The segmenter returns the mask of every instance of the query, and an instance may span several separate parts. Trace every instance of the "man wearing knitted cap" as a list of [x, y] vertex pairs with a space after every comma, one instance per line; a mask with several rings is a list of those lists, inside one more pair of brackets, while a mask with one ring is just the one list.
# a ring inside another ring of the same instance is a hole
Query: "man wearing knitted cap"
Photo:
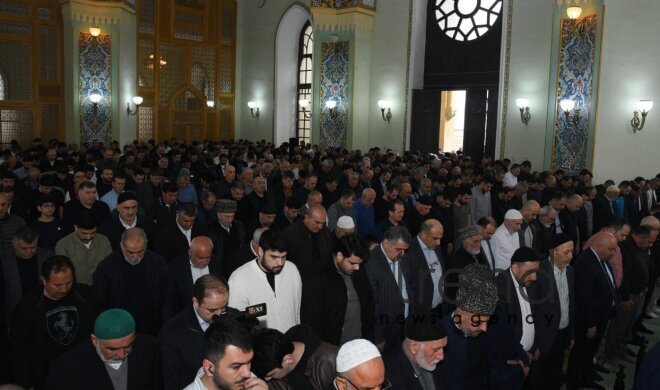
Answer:
[[495, 258], [495, 267], [496, 271], [501, 271], [509, 268], [511, 262], [511, 258], [516, 249], [520, 248], [520, 241], [518, 231], [520, 231], [523, 223], [523, 215], [517, 210], [511, 209], [506, 212], [503, 224], [499, 226], [492, 238], [492, 247]]
[[451, 310], [454, 306], [457, 290], [458, 272], [464, 268], [467, 264], [488, 264], [487, 260], [481, 249], [481, 231], [477, 225], [471, 225], [463, 228], [458, 231], [457, 239], [461, 242], [461, 247], [453, 254], [449, 260], [448, 269], [454, 271], [447, 274], [446, 281], [445, 290], [449, 306], [447, 310]]
[[382, 390], [392, 387], [385, 379], [385, 368], [383, 360], [376, 346], [367, 340], [363, 339], [356, 339], [343, 344], [337, 353], [336, 364], [337, 375], [334, 381], [335, 388], [339, 390], [365, 389], [376, 390]]
[[574, 271], [570, 264], [573, 257], [573, 241], [567, 234], [561, 233], [551, 238], [550, 245], [550, 256], [540, 260], [537, 281], [533, 287], [533, 295], [539, 299], [536, 308], [536, 319], [540, 322], [535, 329], [539, 332], [537, 336], [540, 358], [532, 368], [530, 375], [530, 385], [535, 389], [556, 389], [561, 386], [561, 382], [565, 351], [571, 344], [574, 336], [575, 316], [575, 308]]
[[488, 339], [484, 334], [488, 329], [488, 322], [495, 311], [497, 302], [497, 290], [493, 281], [492, 272], [486, 266], [478, 264], [468, 264], [459, 274], [459, 285], [456, 300], [456, 309], [442, 319], [442, 323], [447, 331], [447, 345], [444, 350], [445, 354], [445, 360], [443, 364], [443, 374], [445, 382], [444, 389], [468, 389], [473, 390], [489, 388]]
[[157, 341], [152, 337], [135, 333], [135, 322], [130, 313], [121, 309], [110, 309], [100, 314], [95, 321], [93, 334], [90, 341], [85, 341], [72, 348], [62, 355], [52, 363], [47, 383], [46, 389], [68, 389], [72, 390], [103, 389], [125, 389], [130, 390], [157, 389], [161, 388], [159, 371], [157, 362], [158, 350]]
[[410, 316], [407, 320], [405, 326], [405, 337], [401, 346], [389, 351], [383, 357], [386, 369], [387, 378], [395, 389], [422, 390], [443, 389], [442, 369], [437, 366], [444, 358], [444, 349], [447, 344], [447, 332], [439, 317], [427, 315], [425, 316]]
[[[218, 199], [217, 204], [217, 218], [208, 225], [208, 233], [213, 241], [214, 247], [214, 251], [223, 261], [232, 253], [245, 245], [246, 239], [245, 227], [243, 223], [235, 219], [237, 209], [237, 205], [236, 201], [229, 199]], [[226, 274], [224, 275], [227, 279], [230, 276]]]

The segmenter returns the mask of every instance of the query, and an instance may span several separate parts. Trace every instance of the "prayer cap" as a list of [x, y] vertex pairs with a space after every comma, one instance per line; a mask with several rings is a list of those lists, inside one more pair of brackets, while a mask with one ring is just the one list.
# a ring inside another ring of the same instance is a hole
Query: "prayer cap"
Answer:
[[130, 313], [122, 309], [110, 309], [101, 313], [97, 318], [94, 325], [94, 334], [97, 339], [104, 340], [110, 340], [123, 338], [135, 332], [135, 321]]
[[567, 242], [571, 242], [572, 240], [570, 236], [569, 236], [565, 233], [560, 233], [553, 236], [550, 241], [550, 249], [553, 249]]
[[405, 335], [408, 339], [420, 342], [439, 340], [447, 336], [446, 330], [440, 319], [430, 314], [420, 316], [412, 315], [408, 316], [405, 325]]
[[138, 200], [134, 192], [132, 191], [125, 191], [120, 194], [117, 199], [117, 205], [121, 204], [126, 201], [133, 200], [137, 201]]
[[539, 256], [537, 251], [531, 248], [527, 247], [520, 247], [513, 254], [511, 259], [511, 263], [521, 263], [533, 261], [539, 261]]
[[479, 315], [492, 315], [495, 311], [498, 298], [496, 285], [495, 286], [491, 270], [484, 265], [473, 263], [465, 266], [461, 271], [459, 275], [459, 285], [456, 298], [458, 307], [467, 312]]
[[216, 203], [217, 208], [217, 212], [222, 213], [235, 213], [237, 209], [237, 205], [235, 200], [229, 199], [218, 199]]
[[380, 357], [381, 355], [376, 346], [369, 341], [364, 339], [356, 339], [351, 341], [344, 343], [338, 351], [336, 359], [336, 369], [338, 373], [344, 373], [370, 360]]
[[355, 225], [353, 219], [349, 216], [343, 216], [338, 219], [336, 227], [343, 229], [351, 229], [355, 228]]
[[522, 220], [523, 218], [522, 213], [521, 215], [520, 211], [513, 209], [511, 209], [507, 211], [504, 218], [506, 220], [518, 220], [518, 219]]
[[471, 225], [461, 228], [459, 231], [459, 240], [463, 241], [474, 236], [482, 234], [481, 233], [479, 227], [476, 225]]

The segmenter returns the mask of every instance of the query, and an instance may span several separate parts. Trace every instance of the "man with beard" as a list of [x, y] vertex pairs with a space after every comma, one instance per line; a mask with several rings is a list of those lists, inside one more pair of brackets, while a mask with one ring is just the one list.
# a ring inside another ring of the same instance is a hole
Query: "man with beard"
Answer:
[[148, 239], [151, 239], [156, 229], [151, 219], [138, 213], [138, 209], [140, 206], [137, 196], [131, 191], [126, 191], [119, 195], [116, 208], [117, 214], [104, 221], [98, 221], [100, 224], [98, 232], [107, 237], [110, 242], [113, 251], [118, 250], [121, 236], [126, 229], [136, 227], [142, 228], [147, 235]]
[[497, 302], [497, 289], [493, 281], [491, 272], [486, 266], [477, 264], [470, 264], [460, 271], [456, 303], [456, 309], [442, 319], [442, 323], [447, 331], [447, 344], [444, 349], [445, 359], [443, 366], [444, 388], [452, 390], [465, 389], [475, 390], [489, 388], [488, 338], [485, 334], [488, 329], [490, 318], [495, 311]]
[[283, 234], [277, 230], [267, 230], [262, 235], [259, 242], [258, 258], [240, 267], [232, 273], [229, 283], [231, 293], [229, 305], [239, 310], [244, 310], [248, 306], [265, 303], [267, 308], [267, 314], [260, 318], [261, 326], [275, 329], [285, 332], [293, 326], [300, 323], [300, 312], [302, 292], [302, 281], [296, 265], [286, 260], [287, 254], [287, 249]]
[[245, 325], [231, 318], [223, 318], [212, 322], [204, 336], [204, 343], [205, 357], [194, 381], [183, 390], [267, 390], [268, 386], [265, 381], [253, 376], [250, 370], [253, 356], [252, 339]]
[[127, 311], [120, 309], [110, 309], [100, 314], [95, 321], [91, 342], [85, 341], [70, 349], [52, 363], [46, 387], [49, 390], [67, 389], [74, 390], [103, 389], [152, 390], [161, 389], [160, 374], [158, 367], [158, 347], [155, 338], [137, 333], [134, 319]]
[[[237, 209], [237, 205], [236, 201], [228, 199], [218, 199], [217, 204], [217, 212], [215, 220], [210, 223], [207, 228], [209, 236], [213, 241], [214, 247], [214, 251], [223, 261], [231, 254], [245, 245], [245, 225], [235, 218]], [[224, 277], [229, 278], [229, 274], [225, 273]], [[231, 271], [226, 268], [225, 272]]]
[[405, 325], [405, 338], [401, 346], [390, 351], [383, 356], [385, 366], [386, 376], [395, 389], [423, 390], [443, 389], [442, 370], [437, 365], [444, 360], [444, 349], [447, 344], [447, 332], [439, 317], [435, 317], [431, 315], [427, 315], [420, 318], [409, 317]]
[[11, 323], [11, 360], [15, 383], [27, 388], [44, 389], [50, 363], [69, 348], [90, 335], [93, 320], [94, 309], [91, 303], [83, 294], [82, 285], [74, 288], [75, 270], [71, 261], [66, 256], [52, 256], [45, 260], [41, 269], [41, 279], [43, 289], [29, 294], [22, 299], [13, 315]]
[[141, 333], [156, 335], [169, 315], [166, 311], [165, 304], [165, 298], [170, 285], [170, 281], [165, 262], [161, 256], [147, 249], [147, 238], [145, 232], [139, 228], [130, 228], [123, 233], [119, 250], [111, 254], [99, 264], [93, 275], [93, 292], [95, 301], [101, 309], [110, 308], [122, 308], [129, 312], [135, 320], [137, 330]]

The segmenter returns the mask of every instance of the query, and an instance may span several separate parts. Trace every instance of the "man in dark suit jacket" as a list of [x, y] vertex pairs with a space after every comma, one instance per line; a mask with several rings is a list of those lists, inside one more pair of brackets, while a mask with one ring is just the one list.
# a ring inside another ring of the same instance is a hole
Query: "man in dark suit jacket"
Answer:
[[197, 372], [204, 357], [203, 345], [204, 333], [214, 317], [229, 313], [238, 313], [235, 309], [228, 308], [229, 288], [225, 280], [213, 274], [208, 274], [199, 278], [191, 288], [192, 299], [188, 301], [186, 307], [169, 321], [163, 328], [159, 335], [159, 340], [163, 372], [163, 390], [180, 390], [194, 381]]
[[403, 257], [410, 244], [411, 238], [406, 228], [395, 226], [387, 230], [380, 245], [371, 250], [369, 260], [365, 266], [374, 297], [375, 313], [374, 343], [384, 352], [395, 347], [403, 340], [403, 321], [410, 312], [410, 297], [415, 297], [416, 289], [409, 262]]
[[152, 220], [138, 213], [139, 203], [137, 199], [137, 195], [130, 191], [125, 191], [118, 196], [117, 207], [117, 215], [103, 221], [99, 219], [100, 225], [98, 229], [98, 233], [105, 235], [108, 239], [114, 251], [118, 250], [122, 234], [126, 230], [126, 226], [130, 226], [142, 228], [147, 235], [149, 247], [153, 247], [154, 239], [155, 227]]
[[167, 263], [187, 253], [190, 247], [190, 243], [194, 238], [202, 235], [206, 235], [206, 229], [200, 224], [196, 224], [196, 208], [193, 203], [187, 202], [179, 205], [174, 224], [161, 227], [155, 240], [154, 251], [160, 254], [164, 258]]
[[571, 237], [566, 234], [562, 233], [554, 237], [550, 245], [550, 256], [541, 260], [536, 282], [530, 291], [530, 295], [535, 299], [536, 313], [535, 329], [537, 333], [538, 346], [540, 351], [540, 357], [531, 368], [530, 377], [530, 386], [535, 389], [559, 389], [562, 384], [563, 366], [565, 350], [569, 347], [574, 337], [575, 315], [574, 269], [569, 265], [573, 257], [573, 243]]
[[498, 291], [498, 313], [504, 316], [507, 326], [508, 332], [504, 332], [503, 337], [509, 337], [514, 342], [519, 343], [528, 356], [530, 361], [538, 359], [540, 355], [538, 344], [538, 333], [535, 329], [541, 324], [533, 319], [537, 319], [536, 307], [532, 303], [528, 288], [536, 282], [539, 260], [538, 254], [532, 248], [524, 247], [517, 248], [512, 257], [510, 268], [501, 272], [495, 279]]
[[583, 243], [586, 241], [586, 232], [580, 231], [578, 220], [578, 213], [583, 204], [583, 200], [581, 196], [573, 193], [567, 200], [566, 207], [559, 212], [559, 220], [561, 224], [561, 231], [569, 235], [573, 241], [575, 253], [579, 253]]
[[193, 296], [193, 287], [195, 280], [206, 274], [212, 274], [218, 276], [223, 276], [223, 265], [219, 257], [213, 251], [213, 243], [211, 239], [205, 236], [198, 236], [192, 240], [190, 249], [187, 252], [168, 264], [168, 270], [171, 280], [171, 284], [168, 292], [167, 303], [167, 313], [177, 313], [188, 306]]
[[605, 194], [597, 195], [592, 202], [593, 204], [593, 232], [599, 232], [604, 227], [608, 226], [614, 218], [613, 203], [618, 197], [620, 192], [619, 188], [614, 185], [610, 185], [606, 190]]
[[418, 295], [410, 297], [413, 308], [413, 313], [423, 313], [432, 312], [440, 317], [444, 314], [443, 307], [444, 292], [442, 280], [443, 274], [448, 270], [441, 252], [440, 243], [444, 233], [444, 229], [441, 223], [435, 219], [430, 219], [422, 223], [419, 234], [411, 240], [411, 244], [404, 257], [411, 267], [414, 285], [418, 286]]
[[[125, 381], [126, 389], [131, 390], [156, 390], [162, 388], [161, 381], [157, 340], [153, 337], [135, 333], [135, 321], [129, 313], [121, 309], [110, 309], [100, 314], [95, 321], [94, 332], [91, 336], [91, 340], [85, 341], [68, 350], [52, 363], [47, 382], [46, 389], [51, 390], [63, 389], [80, 390], [92, 389], [107, 390], [114, 390], [120, 383], [114, 384], [108, 372], [115, 369], [119, 377]], [[105, 359], [111, 362], [104, 362], [99, 355], [99, 350]]]
[[442, 368], [437, 366], [444, 358], [444, 348], [447, 344], [447, 332], [439, 316], [426, 315], [417, 319], [411, 316], [407, 319], [405, 326], [405, 338], [400, 347], [392, 349], [383, 356], [387, 378], [395, 389], [420, 390], [431, 388], [441, 389], [445, 386], [442, 376]]
[[207, 227], [208, 235], [212, 239], [214, 246], [214, 251], [220, 258], [222, 262], [232, 253], [245, 245], [245, 228], [243, 224], [235, 218], [237, 207], [236, 201], [229, 199], [218, 199], [217, 204], [218, 209], [217, 218], [210, 223]]
[[313, 329], [322, 340], [339, 347], [346, 341], [358, 338], [373, 340], [374, 334], [374, 310], [373, 293], [365, 270], [361, 266], [369, 255], [368, 249], [362, 240], [355, 234], [349, 234], [341, 238], [333, 253], [333, 263], [329, 265], [318, 281], [318, 287], [313, 291], [318, 294], [311, 299], [317, 303], [310, 312], [305, 323]]
[[570, 388], [582, 385], [599, 386], [593, 382], [593, 358], [598, 349], [617, 300], [613, 274], [608, 262], [615, 253], [617, 246], [617, 240], [612, 234], [605, 232], [599, 232], [593, 238], [593, 243], [590, 249], [582, 252], [575, 260], [573, 264], [575, 268], [576, 316], [575, 327], [575, 344], [570, 356], [568, 366], [568, 377]]
[[301, 322], [305, 324], [317, 304], [312, 297], [318, 294], [314, 290], [318, 288], [318, 280], [324, 271], [332, 261], [332, 240], [329, 232], [325, 225], [327, 215], [322, 206], [313, 206], [306, 209], [303, 220], [297, 221], [283, 231], [287, 249], [287, 259], [294, 263], [298, 267], [303, 284], [301, 308]]
[[457, 272], [463, 269], [466, 265], [475, 263], [486, 265], [490, 269], [491, 267], [481, 248], [481, 233], [477, 225], [473, 225], [462, 228], [458, 233], [458, 238], [461, 242], [461, 248], [452, 255], [448, 260], [447, 269], [452, 271], [446, 278], [445, 283], [446, 307], [446, 311], [450, 311], [455, 307], [455, 303], [457, 288], [458, 276]]
[[167, 182], [162, 184], [161, 195], [156, 201], [152, 210], [150, 217], [156, 225], [157, 230], [174, 222], [176, 218], [176, 212], [179, 205], [177, 200], [178, 190], [177, 184], [173, 182]]

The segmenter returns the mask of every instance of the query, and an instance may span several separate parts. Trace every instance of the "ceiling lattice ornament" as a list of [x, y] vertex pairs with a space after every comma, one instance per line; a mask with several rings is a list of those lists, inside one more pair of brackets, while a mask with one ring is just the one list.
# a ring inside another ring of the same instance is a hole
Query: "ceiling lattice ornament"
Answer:
[[435, 15], [439, 28], [449, 37], [458, 41], [471, 41], [477, 39], [486, 34], [497, 21], [502, 11], [502, 0], [436, 0]]

